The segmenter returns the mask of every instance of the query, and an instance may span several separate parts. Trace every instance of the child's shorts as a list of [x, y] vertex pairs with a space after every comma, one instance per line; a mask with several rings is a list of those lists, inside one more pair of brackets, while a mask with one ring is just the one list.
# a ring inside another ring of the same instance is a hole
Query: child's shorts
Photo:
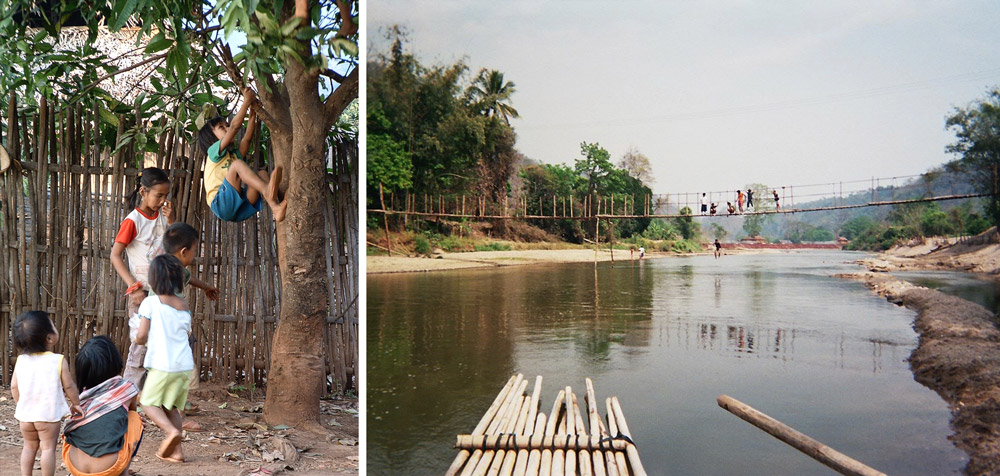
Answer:
[[154, 369], [148, 369], [148, 374], [140, 398], [140, 403], [145, 406], [159, 406], [169, 411], [173, 408], [183, 410], [186, 404], [189, 387], [189, 375], [191, 371], [167, 372]]
[[129, 465], [136, 454], [142, 438], [143, 428], [143, 424], [139, 415], [136, 411], [129, 411], [128, 416], [128, 424], [124, 439], [123, 446], [119, 452], [116, 461], [113, 466], [104, 471], [97, 473], [84, 473], [75, 468], [70, 458], [70, 453], [72, 446], [64, 441], [62, 453], [63, 459], [67, 469], [73, 476], [109, 476], [122, 474]]
[[143, 345], [131, 342], [129, 348], [124, 370], [122, 375], [124, 379], [133, 383], [140, 391], [143, 387], [143, 380], [146, 375], [146, 370], [143, 366], [147, 347]]
[[210, 206], [211, 209], [216, 216], [223, 221], [238, 222], [246, 220], [254, 216], [262, 209], [263, 203], [263, 198], [259, 197], [256, 203], [251, 203], [246, 197], [246, 192], [248, 187], [244, 184], [238, 192], [227, 180], [223, 180]]

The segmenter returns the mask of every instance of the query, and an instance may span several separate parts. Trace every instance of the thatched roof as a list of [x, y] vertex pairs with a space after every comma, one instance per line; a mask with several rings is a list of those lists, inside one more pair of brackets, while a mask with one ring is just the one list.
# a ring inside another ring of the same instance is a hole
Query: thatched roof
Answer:
[[[109, 63], [119, 69], [127, 68], [146, 59], [144, 52], [147, 42], [145, 38], [137, 43], [139, 27], [126, 27], [114, 33], [110, 32], [106, 26], [102, 26], [92, 46], [108, 57]], [[148, 77], [160, 62], [152, 62], [106, 79], [99, 84], [100, 88], [108, 91], [111, 96], [127, 104], [131, 104], [138, 95], [143, 92], [149, 93], [154, 91]], [[86, 27], [63, 27], [56, 49], [78, 49], [87, 42], [89, 32]]]

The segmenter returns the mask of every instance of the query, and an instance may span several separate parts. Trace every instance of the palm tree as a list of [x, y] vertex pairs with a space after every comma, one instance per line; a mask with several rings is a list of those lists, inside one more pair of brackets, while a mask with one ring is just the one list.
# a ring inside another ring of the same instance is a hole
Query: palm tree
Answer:
[[504, 82], [504, 76], [502, 72], [495, 70], [487, 70], [483, 68], [467, 91], [470, 102], [489, 118], [497, 115], [501, 116], [509, 127], [509, 117], [517, 118], [520, 114], [508, 103], [515, 90], [514, 82]]

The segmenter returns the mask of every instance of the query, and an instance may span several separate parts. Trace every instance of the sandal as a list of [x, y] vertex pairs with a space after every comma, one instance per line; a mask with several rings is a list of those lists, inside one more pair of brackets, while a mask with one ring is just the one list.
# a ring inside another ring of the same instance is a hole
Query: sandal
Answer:
[[204, 431], [202, 427], [196, 420], [185, 419], [182, 425], [182, 430], [190, 432], [200, 432]]

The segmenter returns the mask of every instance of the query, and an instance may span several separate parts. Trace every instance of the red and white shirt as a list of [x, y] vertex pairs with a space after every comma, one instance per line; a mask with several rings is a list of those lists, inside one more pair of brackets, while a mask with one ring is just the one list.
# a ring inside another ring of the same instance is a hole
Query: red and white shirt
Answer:
[[125, 250], [130, 271], [134, 277], [145, 285], [148, 285], [148, 271], [152, 259], [164, 252], [162, 246], [162, 238], [168, 225], [165, 215], [156, 212], [151, 216], [146, 215], [137, 208], [130, 212], [122, 222], [118, 233], [114, 241], [126, 245]]

